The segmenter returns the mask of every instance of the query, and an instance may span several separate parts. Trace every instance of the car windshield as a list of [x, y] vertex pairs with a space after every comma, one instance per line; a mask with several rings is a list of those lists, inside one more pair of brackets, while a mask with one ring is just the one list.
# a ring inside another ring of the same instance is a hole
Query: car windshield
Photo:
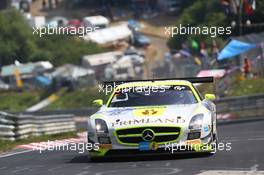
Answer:
[[109, 107], [125, 107], [146, 106], [169, 105], [190, 104], [198, 103], [197, 102], [197, 100], [189, 86], [165, 86], [163, 87], [139, 87], [127, 89], [125, 90], [123, 89], [116, 92], [111, 100]]

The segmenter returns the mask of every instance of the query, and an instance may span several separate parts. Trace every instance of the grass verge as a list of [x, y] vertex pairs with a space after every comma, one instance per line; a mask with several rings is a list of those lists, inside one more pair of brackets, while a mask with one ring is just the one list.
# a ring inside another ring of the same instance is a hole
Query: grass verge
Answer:
[[[226, 91], [226, 92], [225, 96], [227, 97], [244, 96], [264, 93], [264, 87], [263, 89], [264, 83], [264, 78], [259, 78], [257, 79], [246, 79], [241, 81], [235, 80], [232, 82]], [[199, 89], [199, 90], [203, 95], [207, 93], [214, 93], [214, 88], [215, 88], [213, 84], [203, 84], [197, 88]]]
[[108, 97], [108, 96], [99, 91], [98, 88], [94, 87], [96, 88], [85, 88], [79, 89], [75, 91], [65, 93], [62, 97], [61, 95], [60, 98], [51, 105], [44, 109], [49, 110], [68, 109], [77, 109], [86, 108], [92, 106], [92, 101], [98, 99], [103, 99], [105, 104]]
[[66, 132], [68, 133], [63, 133], [51, 135], [46, 135], [30, 137], [28, 138], [15, 141], [11, 141], [3, 140], [0, 139], [0, 152], [4, 152], [9, 151], [15, 148], [16, 146], [24, 144], [32, 143], [37, 142], [41, 142], [50, 140], [51, 141], [64, 139], [77, 137], [77, 132]]
[[33, 105], [37, 103], [41, 100], [41, 96], [42, 92], [34, 91], [30, 92], [30, 93], [26, 91], [22, 92], [14, 91], [7, 91], [3, 92], [0, 92], [0, 97], [1, 101], [0, 106], [0, 110], [3, 111], [15, 112], [22, 111]]
[[[87, 88], [78, 89], [74, 91], [68, 92], [60, 96], [57, 101], [56, 101], [51, 105], [46, 107], [44, 110], [48, 110], [71, 109], [80, 109], [90, 107], [92, 106], [92, 101], [96, 99], [103, 99], [105, 104], [110, 94], [106, 95], [99, 91], [97, 87], [91, 88], [85, 87]], [[0, 111], [18, 112], [26, 110], [29, 107], [39, 102], [43, 96], [43, 92], [39, 92], [0, 92], [0, 97], [1, 101], [0, 106]], [[252, 95], [257, 94], [264, 93], [264, 78], [260, 78], [258, 79], [248, 79], [240, 81], [234, 80], [232, 82], [228, 88], [225, 95], [226, 97], [239, 96]], [[198, 89], [203, 95], [207, 93], [214, 93], [214, 88], [213, 84], [202, 84]]]

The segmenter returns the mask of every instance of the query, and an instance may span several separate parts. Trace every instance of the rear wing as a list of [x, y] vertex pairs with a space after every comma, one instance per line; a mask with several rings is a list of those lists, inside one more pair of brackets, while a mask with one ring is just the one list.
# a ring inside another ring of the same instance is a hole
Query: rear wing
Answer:
[[137, 80], [133, 80], [117, 81], [107, 81], [103, 82], [103, 86], [105, 87], [108, 86], [112, 86], [112, 87], [126, 83], [135, 82], [150, 82], [161, 81], [178, 80], [183, 80], [188, 81], [192, 83], [213, 83], [214, 81], [214, 77], [190, 77], [188, 78], [177, 78], [161, 79], [151, 79]]

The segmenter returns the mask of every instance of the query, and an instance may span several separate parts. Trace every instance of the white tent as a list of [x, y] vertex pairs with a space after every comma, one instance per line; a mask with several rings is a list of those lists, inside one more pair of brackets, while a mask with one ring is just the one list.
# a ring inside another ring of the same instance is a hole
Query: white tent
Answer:
[[117, 51], [113, 51], [115, 52], [109, 52], [97, 54], [83, 56], [82, 60], [83, 66], [88, 67], [92, 67], [101, 65], [110, 64], [118, 60], [116, 59], [123, 54], [121, 53], [123, 52]]
[[95, 26], [99, 27], [103, 26], [107, 27], [108, 26], [110, 22], [106, 17], [102, 16], [90, 16], [88, 17], [84, 17], [83, 20], [84, 24], [86, 27], [91, 26], [95, 27]]
[[56, 77], [57, 76], [66, 77], [70, 77], [74, 79], [78, 79], [80, 77], [92, 75], [94, 74], [94, 71], [93, 70], [84, 68], [70, 64], [65, 64], [65, 65], [58, 67], [52, 74], [52, 76]]
[[93, 32], [88, 33], [85, 37], [84, 35], [84, 40], [95, 42], [95, 43], [104, 45], [105, 44], [110, 44], [119, 40], [124, 40], [128, 39], [132, 36], [132, 32], [131, 31], [127, 26], [128, 25], [123, 25], [115, 26], [99, 30], [97, 30]]

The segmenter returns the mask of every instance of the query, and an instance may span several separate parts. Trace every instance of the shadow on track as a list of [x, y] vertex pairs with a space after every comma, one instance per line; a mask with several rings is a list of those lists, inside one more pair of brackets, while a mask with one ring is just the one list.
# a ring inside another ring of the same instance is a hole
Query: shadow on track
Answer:
[[87, 155], [83, 156], [79, 156], [75, 157], [68, 162], [69, 163], [91, 163], [106, 162], [104, 163], [111, 162], [129, 162], [134, 161], [132, 162], [143, 161], [151, 161], [170, 160], [185, 159], [204, 158], [210, 157], [215, 155], [208, 154], [206, 153], [202, 153], [196, 154], [198, 153], [193, 153], [191, 154], [184, 154], [166, 155], [149, 155], [131, 156], [127, 156], [127, 155], [115, 157], [113, 156], [109, 157], [92, 159], [92, 161]]

